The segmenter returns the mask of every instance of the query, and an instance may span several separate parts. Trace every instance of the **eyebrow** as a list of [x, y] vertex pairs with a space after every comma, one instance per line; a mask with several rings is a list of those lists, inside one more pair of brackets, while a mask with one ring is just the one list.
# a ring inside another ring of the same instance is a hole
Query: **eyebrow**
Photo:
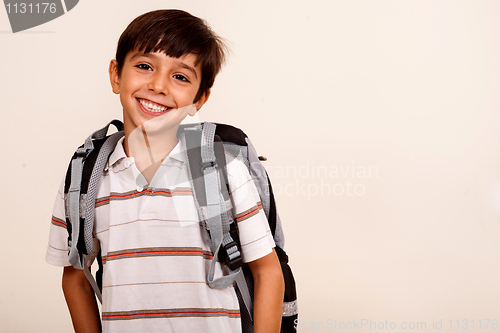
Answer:
[[195, 78], [198, 78], [195, 69], [181, 61], [179, 64], [181, 67], [186, 69], [190, 71], [194, 74]]
[[[156, 54], [151, 53], [137, 52], [129, 59], [132, 60], [138, 57], [156, 58], [158, 58]], [[197, 75], [196, 70], [192, 67], [179, 60], [179, 66], [191, 72], [192, 72], [196, 79], [197, 77], [198, 79]]]

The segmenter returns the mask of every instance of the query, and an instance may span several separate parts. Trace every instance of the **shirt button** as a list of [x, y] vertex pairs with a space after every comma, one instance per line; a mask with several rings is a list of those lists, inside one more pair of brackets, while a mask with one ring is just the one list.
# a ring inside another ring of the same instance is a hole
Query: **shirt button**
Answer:
[[125, 162], [125, 166], [126, 168], [130, 167], [131, 164], [129, 160], [126, 160]]
[[140, 192], [143, 190], [143, 187], [139, 186], [138, 185], [136, 189], [139, 193]]

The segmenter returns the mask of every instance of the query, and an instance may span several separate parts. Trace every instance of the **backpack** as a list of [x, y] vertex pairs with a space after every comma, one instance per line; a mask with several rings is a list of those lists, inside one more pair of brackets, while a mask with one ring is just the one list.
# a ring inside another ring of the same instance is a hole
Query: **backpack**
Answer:
[[[214, 255], [207, 276], [207, 282], [211, 288], [224, 288], [234, 284], [240, 307], [242, 327], [243, 332], [253, 332], [252, 314], [253, 298], [253, 278], [248, 265], [242, 262], [238, 232], [231, 210], [226, 168], [226, 152], [235, 157], [246, 165], [258, 191], [276, 246], [275, 250], [281, 264], [285, 286], [281, 332], [296, 332], [296, 321], [298, 317], [296, 291], [294, 278], [288, 263], [288, 257], [283, 249], [284, 237], [279, 218], [270, 181], [261, 161], [266, 159], [258, 155], [245, 133], [239, 129], [229, 125], [204, 122], [200, 124], [180, 125], [177, 136], [185, 135], [186, 147], [186, 154], [195, 203], [200, 217], [211, 240], [211, 248]], [[67, 170], [64, 189], [68, 238], [69, 261], [75, 268], [83, 270], [97, 297], [101, 303], [102, 275], [102, 263], [100, 252], [97, 257], [99, 266], [95, 280], [84, 260], [84, 255], [94, 253], [93, 233], [96, 195], [99, 181], [109, 158], [120, 138], [124, 136], [123, 125], [119, 120], [113, 120], [104, 127], [90, 135], [74, 154]], [[216, 260], [227, 265], [229, 274], [214, 280], [214, 271]], [[119, 131], [107, 137], [108, 128], [112, 123]]]

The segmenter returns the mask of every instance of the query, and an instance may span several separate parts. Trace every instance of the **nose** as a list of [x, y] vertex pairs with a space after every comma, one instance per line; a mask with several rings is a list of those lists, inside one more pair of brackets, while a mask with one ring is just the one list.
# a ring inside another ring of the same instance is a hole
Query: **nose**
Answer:
[[147, 88], [151, 91], [155, 92], [155, 93], [164, 95], [168, 95], [168, 76], [165, 74], [158, 72], [153, 75], [152, 76]]

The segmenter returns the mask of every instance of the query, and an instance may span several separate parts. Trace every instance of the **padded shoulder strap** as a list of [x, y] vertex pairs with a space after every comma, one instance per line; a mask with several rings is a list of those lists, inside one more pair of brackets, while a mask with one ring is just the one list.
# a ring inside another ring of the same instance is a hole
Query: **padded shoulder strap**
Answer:
[[[81, 209], [81, 205], [85, 200], [89, 187], [96, 186], [89, 178], [94, 168], [94, 163], [99, 162], [100, 157], [98, 153], [102, 152], [101, 145], [106, 145], [107, 140], [105, 139], [108, 129], [111, 124], [115, 125], [119, 131], [123, 130], [123, 124], [117, 120], [113, 120], [104, 127], [93, 133], [86, 139], [84, 144], [78, 148], [73, 157], [67, 172], [65, 187], [65, 197], [66, 217], [68, 229], [68, 239], [69, 261], [76, 269], [83, 269], [83, 254], [93, 252], [93, 242], [90, 238], [90, 246], [85, 238], [82, 234], [85, 229], [85, 212]], [[119, 132], [112, 135], [116, 138], [118, 133], [123, 133]], [[82, 183], [85, 187], [84, 192], [82, 190]], [[94, 210], [94, 206], [90, 207], [86, 207]], [[112, 144], [109, 141], [107, 145]]]
[[[204, 123], [202, 128], [191, 128], [185, 131], [187, 148], [188, 162], [191, 173], [195, 195], [200, 206], [204, 207], [208, 224], [212, 252], [214, 256], [211, 262], [207, 276], [207, 282], [211, 288], [225, 288], [236, 282], [242, 292], [247, 308], [251, 314], [251, 298], [241, 268], [242, 261], [239, 247], [231, 232], [232, 215], [230, 218], [230, 204], [227, 178], [225, 153], [222, 141], [216, 135], [216, 125], [212, 123]], [[225, 252], [226, 263], [230, 273], [214, 280], [215, 266], [220, 252]], [[201, 215], [202, 220], [206, 218]], [[221, 251], [222, 247], [226, 251]]]

